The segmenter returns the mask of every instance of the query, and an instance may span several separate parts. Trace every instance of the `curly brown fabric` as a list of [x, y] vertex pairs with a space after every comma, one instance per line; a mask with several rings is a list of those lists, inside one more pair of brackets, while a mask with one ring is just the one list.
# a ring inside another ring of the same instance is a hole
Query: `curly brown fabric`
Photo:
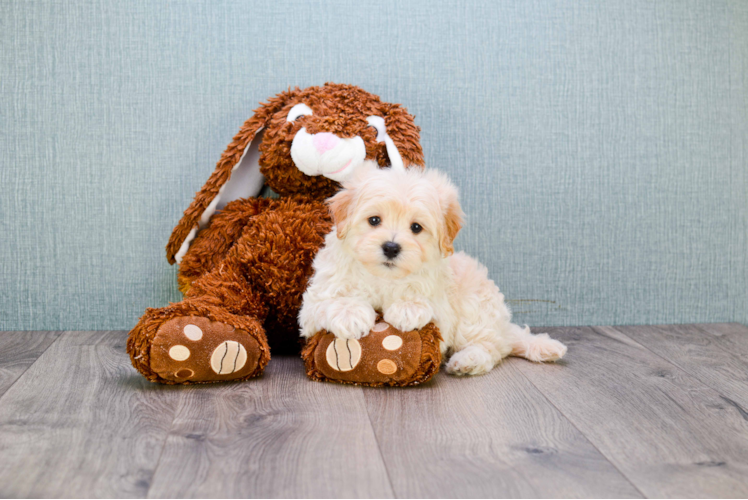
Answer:
[[[377, 368], [382, 359], [388, 360], [395, 356], [372, 345], [381, 343], [383, 335], [378, 335], [373, 332], [360, 340], [362, 347], [372, 354], [369, 362], [363, 362], [350, 371], [341, 372], [330, 366], [326, 359], [325, 352], [335, 338], [333, 334], [323, 330], [309, 339], [302, 351], [307, 375], [313, 380], [374, 387], [385, 386], [415, 386], [429, 381], [439, 370], [442, 358], [439, 343], [442, 339], [438, 330], [434, 324], [430, 324], [421, 329], [410, 333], [417, 338], [419, 354], [413, 361], [415, 369], [411, 370], [404, 366], [408, 363], [410, 353], [402, 352], [401, 359], [392, 363], [393, 373], [382, 374]], [[408, 333], [396, 332], [403, 336], [408, 336]], [[385, 335], [394, 332], [386, 332]]]
[[[376, 142], [376, 132], [365, 119], [373, 115], [384, 116], [388, 133], [398, 148], [406, 164], [423, 166], [424, 162], [420, 139], [420, 128], [416, 126], [411, 115], [400, 105], [381, 102], [379, 97], [352, 85], [326, 83], [323, 87], [297, 88], [279, 94], [255, 110], [255, 115], [246, 121], [221, 157], [215, 170], [175, 228], [167, 246], [167, 260], [174, 265], [176, 254], [190, 231], [197, 225], [197, 221], [223, 185], [228, 181], [232, 170], [258, 131], [264, 127], [265, 131], [260, 149], [261, 172], [266, 176], [266, 183], [279, 195], [306, 194], [322, 200], [340, 189], [337, 183], [322, 176], [308, 177], [294, 166], [290, 153], [291, 143], [296, 133], [304, 126], [310, 134], [329, 131], [343, 138], [359, 136], [366, 142], [367, 159], [375, 159], [383, 166], [389, 164], [385, 144]], [[288, 111], [298, 103], [305, 103], [313, 109], [315, 114], [290, 123], [286, 121]]]
[[[182, 301], [160, 309], [148, 308], [137, 326], [130, 332], [127, 343], [127, 349], [130, 355], [133, 366], [150, 381], [171, 384], [179, 383], [160, 376], [151, 369], [150, 348], [159, 329], [165, 321], [178, 316], [198, 316], [203, 317], [226, 324], [231, 324], [248, 332], [260, 344], [260, 357], [257, 369], [248, 375], [237, 380], [248, 379], [260, 375], [270, 359], [270, 350], [259, 322], [255, 318], [232, 315], [223, 310], [201, 304], [196, 301]], [[202, 383], [186, 381], [181, 383]]]
[[[386, 102], [355, 86], [329, 83], [324, 86], [286, 90], [262, 104], [242, 126], [219, 160], [215, 170], [188, 208], [174, 230], [166, 248], [168, 262], [175, 263], [176, 254], [211, 202], [231, 176], [232, 170], [258, 132], [262, 130], [259, 165], [267, 186], [280, 195], [279, 199], [250, 198], [233, 201], [213, 216], [208, 226], [199, 232], [181, 261], [177, 280], [185, 300], [159, 309], [148, 309], [130, 333], [127, 345], [133, 364], [149, 380], [166, 383], [200, 383], [208, 380], [189, 379], [188, 373], [205, 373], [207, 364], [217, 362], [197, 342], [184, 337], [184, 345], [176, 346], [189, 354], [168, 358], [171, 335], [182, 335], [180, 327], [201, 328], [201, 338], [228, 351], [234, 340], [251, 337], [259, 348], [245, 359], [256, 361], [258, 367], [249, 373], [249, 363], [235, 380], [261, 375], [271, 353], [299, 353], [299, 340], [297, 318], [302, 296], [312, 271], [311, 262], [333, 224], [324, 200], [340, 188], [337, 183], [323, 176], [307, 176], [295, 167], [290, 154], [292, 140], [301, 127], [306, 127], [308, 133], [331, 132], [342, 138], [360, 136], [364, 141], [367, 157], [385, 167], [390, 163], [385, 144], [376, 141], [377, 131], [368, 125], [367, 118], [373, 115], [384, 117], [388, 133], [398, 148], [406, 167], [423, 167], [423, 155], [419, 140], [419, 129], [404, 107]], [[438, 369], [438, 332], [423, 337], [423, 351], [415, 380], [425, 380]], [[315, 114], [287, 122], [288, 111], [299, 102], [308, 105]], [[169, 372], [166, 379], [154, 371], [154, 366], [172, 366], [176, 361], [185, 364], [179, 375]], [[241, 348], [233, 346], [236, 359], [244, 359]], [[196, 318], [193, 326], [184, 317]], [[228, 335], [223, 343], [221, 335]]]

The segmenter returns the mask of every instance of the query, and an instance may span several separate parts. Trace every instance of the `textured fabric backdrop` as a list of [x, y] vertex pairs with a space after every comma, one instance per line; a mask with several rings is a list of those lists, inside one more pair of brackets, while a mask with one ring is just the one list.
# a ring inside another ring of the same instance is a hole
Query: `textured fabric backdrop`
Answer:
[[179, 299], [174, 269], [166, 263], [164, 248], [173, 226], [212, 170], [223, 149], [258, 102], [290, 86], [306, 86], [330, 81], [355, 83], [389, 101], [404, 102], [420, 126], [427, 162], [450, 173], [460, 188], [469, 220], [456, 245], [483, 260], [509, 300], [518, 321], [536, 325], [559, 325], [733, 321], [748, 323], [748, 1], [730, 1], [430, 1], [329, 2], [290, 0], [245, 3], [212, 1], [4, 1], [0, 10], [0, 329], [130, 329], [144, 309]]

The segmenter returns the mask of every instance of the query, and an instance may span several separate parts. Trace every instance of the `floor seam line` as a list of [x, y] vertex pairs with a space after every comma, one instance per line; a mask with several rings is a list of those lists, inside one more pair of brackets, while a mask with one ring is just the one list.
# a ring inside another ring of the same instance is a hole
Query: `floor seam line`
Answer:
[[[161, 448], [149, 482], [148, 487], [143, 498], [150, 498], [150, 492], [158, 469], [160, 465], [160, 462], [168, 440], [170, 436], [176, 420], [182, 398], [180, 397], [175, 409], [173, 417], [165, 434]], [[111, 330], [107, 333], [128, 333], [124, 330]]]
[[[698, 375], [683, 367], [675, 361], [667, 358], [657, 352], [654, 351], [646, 345], [641, 343], [627, 335], [615, 327], [610, 327], [635, 342], [654, 355], [666, 362], [674, 366], [686, 374], [692, 377], [719, 395], [728, 398], [730, 397], [726, 395], [720, 390], [709, 383], [701, 379]], [[708, 332], [702, 332], [708, 335]]]
[[70, 331], [57, 331], [60, 332], [57, 336], [36, 358], [11, 384], [0, 396], [0, 402], [16, 384], [28, 371], [32, 367], [36, 364], [41, 357], [46, 353], [49, 348]]
[[[646, 351], [669, 365], [679, 370], [686, 375], [693, 378], [707, 388], [715, 392], [717, 395], [727, 397], [721, 392], [702, 380], [697, 376], [682, 367], [676, 362], [665, 357], [652, 349], [619, 329], [615, 326], [606, 326], [606, 328], [610, 328], [614, 330], [619, 334], [627, 338], [631, 342], [632, 342]], [[599, 326], [591, 326], [590, 329], [598, 335], [602, 335], [598, 330]], [[653, 327], [658, 325], [639, 325], [642, 327]], [[679, 325], [670, 325], [674, 327]]]
[[562, 411], [551, 399], [547, 397], [545, 393], [525, 374], [521, 368], [517, 368], [517, 370], [546, 400], [554, 408], [570, 423], [585, 439], [615, 470], [637, 491], [642, 495], [642, 498], [650, 498], [613, 462], [611, 458], [606, 455], [574, 422], [571, 418]]
[[366, 399], [366, 396], [363, 388], [359, 388], [361, 391], [363, 401], [366, 412], [367, 417], [370, 424], [370, 428], [376, 444], [385, 472], [393, 494], [393, 498], [399, 498], [398, 494], [395, 489], [391, 477], [388, 467], [381, 449], [380, 443], [375, 430], [373, 424]]
[[172, 431], [174, 428], [174, 423], [177, 419], [178, 414], [181, 406], [183, 395], [180, 394], [180, 397], [175, 409], [174, 415], [166, 433], [155, 465], [145, 494], [142, 498], [152, 498], [150, 495], [151, 489], [160, 466], [162, 457], [168, 442], [168, 438], [172, 435]]

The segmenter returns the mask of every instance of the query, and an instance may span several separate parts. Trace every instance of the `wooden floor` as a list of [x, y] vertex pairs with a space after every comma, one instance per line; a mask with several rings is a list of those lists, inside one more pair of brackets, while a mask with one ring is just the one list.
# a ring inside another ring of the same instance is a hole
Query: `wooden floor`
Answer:
[[408, 389], [367, 389], [307, 381], [298, 358], [273, 358], [263, 378], [243, 383], [185, 387], [152, 385], [134, 371], [125, 352], [126, 332], [0, 332], [0, 497], [744, 497], [748, 496], [748, 329], [738, 323], [647, 327], [552, 328], [547, 331], [570, 346], [566, 361], [553, 365], [539, 365], [512, 358], [485, 376], [459, 379], [440, 372], [430, 384]]

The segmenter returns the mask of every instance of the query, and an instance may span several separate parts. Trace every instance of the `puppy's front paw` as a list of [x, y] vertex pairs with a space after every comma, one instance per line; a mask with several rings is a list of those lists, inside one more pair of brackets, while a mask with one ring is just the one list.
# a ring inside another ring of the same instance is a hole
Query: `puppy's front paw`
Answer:
[[355, 301], [343, 301], [339, 306], [328, 312], [328, 322], [327, 329], [337, 337], [347, 339], [359, 339], [368, 334], [374, 326], [376, 322], [376, 313], [370, 305], [363, 302]]
[[480, 346], [474, 345], [465, 348], [453, 354], [446, 366], [447, 372], [456, 375], [478, 375], [486, 373], [492, 369], [494, 365], [492, 358], [486, 349]]
[[396, 328], [404, 332], [420, 329], [432, 321], [434, 314], [431, 306], [425, 303], [410, 301], [401, 301], [393, 303], [384, 313], [384, 320]]

